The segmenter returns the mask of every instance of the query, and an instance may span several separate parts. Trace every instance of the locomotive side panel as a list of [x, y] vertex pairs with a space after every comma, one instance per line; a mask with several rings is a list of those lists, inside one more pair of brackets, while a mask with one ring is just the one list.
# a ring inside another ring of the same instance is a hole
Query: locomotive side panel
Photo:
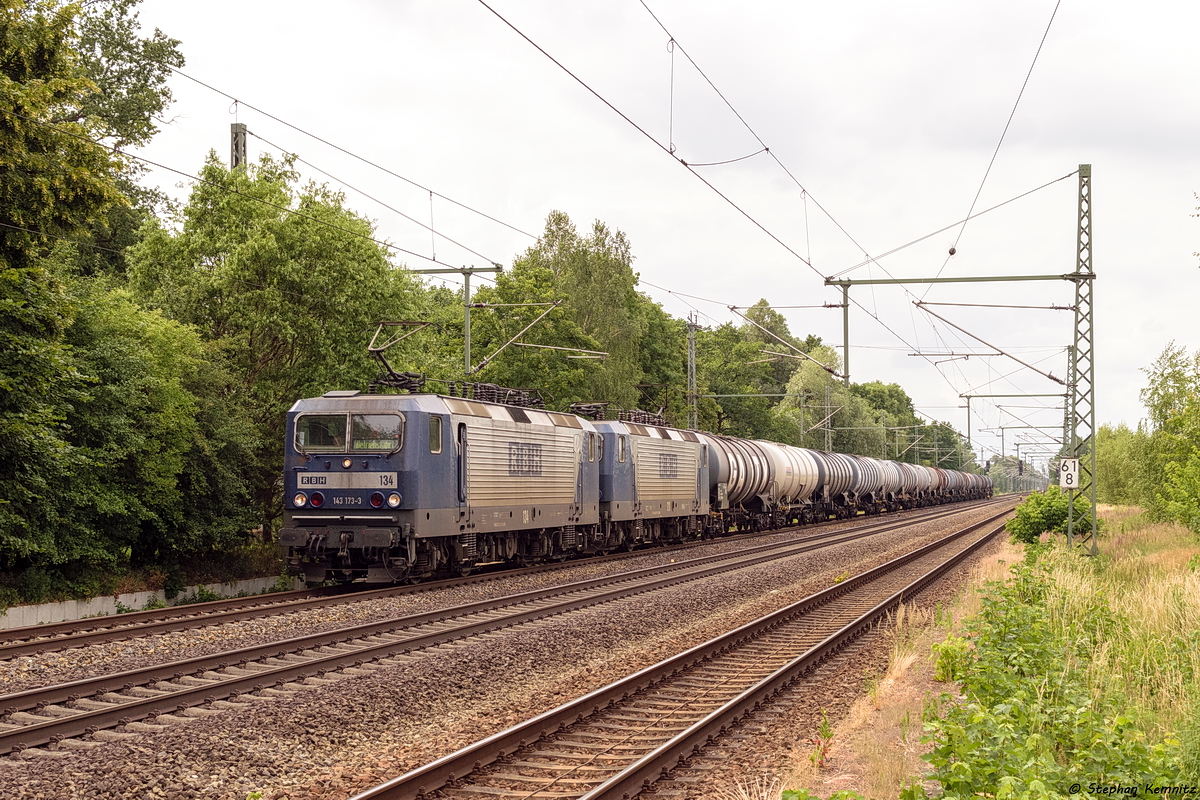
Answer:
[[638, 502], [650, 513], [660, 514], [673, 509], [671, 505], [663, 506], [663, 502], [678, 504], [680, 509], [693, 514], [698, 510], [696, 492], [700, 445], [696, 443], [643, 436], [633, 436], [632, 440]]
[[[452, 415], [461, 474], [460, 494], [467, 530], [486, 532], [530, 530], [561, 526], [597, 524], [599, 517], [599, 438], [590, 423], [570, 415], [517, 409], [519, 419], [513, 420], [513, 409], [472, 402], [487, 414]], [[469, 402], [446, 397], [447, 405], [454, 410]]]
[[581, 434], [562, 433], [556, 428], [491, 421], [477, 421], [473, 418], [451, 418], [464, 431], [459, 440], [466, 442], [467, 487], [466, 500], [473, 507], [543, 504], [574, 504], [583, 448]]

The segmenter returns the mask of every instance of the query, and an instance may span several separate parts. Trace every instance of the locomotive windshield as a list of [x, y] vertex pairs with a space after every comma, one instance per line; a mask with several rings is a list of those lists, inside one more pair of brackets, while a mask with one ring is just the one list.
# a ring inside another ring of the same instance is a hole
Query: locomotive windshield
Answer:
[[401, 449], [402, 437], [402, 417], [392, 414], [380, 415], [351, 415], [352, 437], [353, 450], [378, 450], [395, 451]]
[[345, 450], [347, 418], [345, 414], [329, 415], [310, 415], [300, 416], [296, 422], [296, 447], [301, 452], [341, 452]]
[[296, 418], [296, 449], [303, 453], [338, 453], [351, 451], [380, 451], [395, 452], [401, 448], [403, 432], [403, 418], [396, 414], [306, 414]]

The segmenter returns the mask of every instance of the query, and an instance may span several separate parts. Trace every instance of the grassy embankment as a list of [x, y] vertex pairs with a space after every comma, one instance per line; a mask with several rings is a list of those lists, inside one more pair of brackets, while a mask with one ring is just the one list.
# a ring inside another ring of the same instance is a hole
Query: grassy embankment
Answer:
[[826, 765], [818, 770], [809, 759], [811, 744], [799, 748], [783, 782], [760, 781], [730, 788], [729, 796], [768, 800], [783, 798], [827, 797], [842, 790], [875, 798], [922, 797], [1070, 798], [1072, 785], [1092, 797], [1103, 787], [1137, 787], [1140, 796], [1150, 787], [1200, 785], [1200, 546], [1184, 527], [1146, 522], [1135, 508], [1099, 507], [1106, 526], [1098, 559], [1082, 558], [1053, 545], [1030, 554], [1011, 544], [975, 567], [975, 584], [949, 608], [899, 614], [892, 630], [892, 660], [887, 674], [869, 684], [868, 693], [835, 727]]

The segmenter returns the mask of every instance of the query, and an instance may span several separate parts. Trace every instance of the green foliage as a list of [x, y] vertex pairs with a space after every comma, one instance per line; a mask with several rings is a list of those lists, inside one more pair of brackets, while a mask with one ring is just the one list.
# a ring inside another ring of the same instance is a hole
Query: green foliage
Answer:
[[0, 615], [5, 615], [9, 607], [19, 604], [21, 600], [19, 592], [15, 587], [7, 585], [0, 585]]
[[120, 200], [112, 178], [120, 163], [107, 149], [87, 141], [89, 126], [77, 123], [56, 124], [56, 114], [81, 102], [92, 87], [77, 71], [71, 44], [77, 7], [41, 6], [17, 0], [0, 0], [0, 216], [7, 224], [0, 227], [0, 558], [7, 562], [53, 551], [54, 512], [39, 509], [63, 475], [62, 463], [69, 450], [62, 431], [62, 392], [71, 388], [75, 379], [62, 338], [75, 309], [57, 281], [37, 261], [56, 237], [71, 233]]
[[86, 96], [74, 115], [77, 120], [87, 119], [94, 124], [103, 125], [107, 136], [115, 147], [145, 144], [157, 131], [156, 123], [173, 100], [167, 83], [172, 67], [183, 67], [184, 59], [178, 48], [180, 43], [156, 29], [151, 37], [141, 38], [136, 7], [142, 0], [94, 0], [85, 4], [86, 12], [79, 21], [77, 46], [80, 56], [79, 65], [85, 75], [96, 87], [97, 91]]
[[0, 228], [0, 264], [6, 269], [25, 270], [56, 235], [67, 234], [84, 225], [109, 206], [121, 201], [112, 178], [122, 164], [110, 151], [88, 140], [93, 131], [91, 120], [67, 121], [61, 118], [62, 110], [78, 108], [94, 90], [94, 85], [79, 72], [72, 44], [77, 7], [33, 4], [20, 0], [0, 0], [0, 110], [0, 210], [10, 227]]
[[1147, 450], [1150, 444], [1150, 437], [1144, 432], [1121, 424], [1115, 427], [1103, 424], [1098, 430], [1095, 438], [1096, 448], [1097, 500], [1102, 502], [1120, 505], [1142, 505], [1152, 492], [1155, 481], [1145, 470]]
[[[608, 402], [619, 408], [683, 406], [668, 390], [682, 384], [683, 327], [637, 290], [631, 247], [624, 233], [596, 220], [586, 237], [580, 234], [565, 212], [552, 211], [538, 242], [515, 260], [510, 271], [498, 276], [495, 287], [483, 287], [476, 296], [477, 301], [501, 304], [562, 301], [561, 305], [520, 338], [524, 343], [607, 352], [603, 360], [570, 359], [567, 352], [510, 346], [482, 369], [479, 378], [504, 385], [539, 388], [555, 407], [565, 409], [572, 401]], [[494, 353], [544, 311], [544, 307], [501, 307], [473, 316], [473, 359], [477, 363]]]
[[34, 566], [24, 570], [18, 575], [16, 589], [22, 599], [29, 603], [35, 604], [47, 602], [53, 599], [59, 590], [54, 576], [42, 568]]
[[167, 573], [164, 580], [163, 587], [164, 596], [169, 600], [174, 600], [180, 594], [187, 584], [185, 575], [178, 565], [174, 565]]
[[176, 600], [173, 605], [178, 606], [210, 602], [225, 599], [222, 595], [209, 589], [202, 585], [196, 587], [192, 593]]
[[970, 644], [966, 639], [950, 634], [943, 642], [932, 644], [931, 649], [935, 656], [934, 679], [940, 682], [950, 682], [959, 680], [963, 677], [970, 652]]
[[184, 386], [202, 359], [202, 344], [193, 330], [142, 309], [120, 291], [96, 291], [94, 286], [83, 285], [78, 314], [65, 338], [76, 354], [75, 364], [88, 381], [71, 399], [71, 441], [74, 465], [63, 497], [71, 504], [61, 514], [72, 522], [57, 545], [59, 560], [114, 565], [126, 549], [132, 549], [134, 563], [147, 563], [178, 525], [182, 498], [177, 479], [196, 433], [197, 398]]
[[1188, 714], [1180, 732], [1180, 773], [1178, 777], [1183, 781], [1193, 785], [1200, 783], [1200, 696], [1194, 696], [1188, 704]]
[[[1014, 541], [1030, 544], [1037, 542], [1041, 534], [1047, 532], [1065, 533], [1070, 503], [1067, 493], [1055, 486], [1050, 486], [1043, 492], [1032, 492], [1016, 509], [1016, 516], [1007, 522], [1006, 527]], [[1076, 493], [1074, 503], [1074, 523], [1077, 528], [1085, 527], [1090, 524], [1091, 510], [1087, 497], [1082, 493]]]
[[1135, 784], [1176, 777], [1179, 746], [1173, 739], [1153, 744], [1124, 712], [1119, 698], [1091, 692], [1086, 671], [1099, 631], [1116, 624], [1106, 608], [1092, 603], [1085, 615], [1090, 630], [1066, 630], [1052, 625], [1046, 600], [1050, 585], [1045, 573], [1026, 563], [1013, 568], [1010, 582], [985, 587], [982, 606], [969, 637], [974, 646], [962, 677], [963, 702], [950, 703], [948, 697], [926, 709], [926, 727], [934, 746], [927, 757], [946, 797], [973, 797], [982, 792], [1008, 798], [1061, 797], [1069, 784], [1094, 782]]
[[816, 768], [821, 769], [825, 767], [827, 761], [829, 750], [832, 744], [833, 730], [829, 722], [827, 712], [822, 708], [821, 713], [821, 721], [819, 725], [817, 734], [812, 741], [814, 749], [810, 756], [810, 761]]
[[191, 445], [195, 399], [181, 382], [195, 372], [198, 341], [195, 334], [146, 313], [110, 287], [78, 283], [72, 276], [105, 272], [92, 246], [81, 250], [66, 241], [115, 249], [127, 244], [145, 212], [133, 210], [126, 196], [150, 197], [131, 183], [138, 173], [112, 149], [92, 142], [98, 138], [115, 145], [144, 144], [154, 132], [153, 120], [171, 101], [165, 82], [171, 66], [183, 65], [175, 42], [157, 31], [150, 39], [139, 38], [135, 0], [98, 0], [81, 4], [0, 0], [0, 216], [9, 226], [0, 228], [0, 566], [25, 570], [19, 591], [26, 601], [95, 595], [112, 583], [112, 568], [147, 540], [168, 536], [178, 521], [179, 495], [175, 486], [184, 440]]
[[779, 391], [772, 382], [772, 369], [763, 359], [761, 343], [744, 338], [747, 331], [727, 323], [712, 329], [697, 331], [696, 341], [698, 390], [702, 394], [728, 395], [724, 397], [702, 398], [699, 403], [700, 428], [718, 433], [749, 438], [768, 438], [793, 444], [797, 436], [796, 431], [771, 434], [779, 428], [771, 411], [779, 398], [753, 396], [764, 392]]
[[[500, 353], [479, 375], [479, 379], [517, 388], [538, 388], [550, 406], [565, 410], [571, 402], [605, 399], [591, 396], [588, 389], [589, 371], [598, 361], [567, 359], [564, 351], [512, 346]], [[500, 304], [537, 302], [548, 303], [566, 299], [565, 294], [556, 285], [554, 272], [545, 266], [515, 266], [512, 271], [498, 276], [496, 287], [483, 289], [475, 296], [479, 301]], [[545, 311], [545, 306], [498, 308], [487, 313], [473, 315], [473, 360], [477, 364], [484, 358], [491, 355]], [[520, 339], [524, 342], [548, 346], [600, 350], [601, 343], [585, 333], [573, 317], [571, 308], [564, 305], [554, 309]], [[477, 361], [474, 356], [475, 351], [481, 354]]]
[[1135, 462], [1142, 474], [1154, 476], [1156, 480], [1146, 482], [1141, 501], [1152, 517], [1161, 520], [1173, 520], [1200, 532], [1197, 509], [1200, 474], [1200, 349], [1191, 355], [1183, 348], [1171, 342], [1150, 368], [1144, 370], [1150, 380], [1140, 395], [1149, 415], [1147, 441]]
[[392, 269], [381, 246], [370, 240], [372, 225], [344, 207], [344, 197], [322, 186], [296, 187], [297, 177], [289, 161], [276, 162], [266, 155], [256, 167], [229, 171], [210, 155], [187, 205], [175, 215], [176, 231], [151, 223], [144, 231], [143, 240], [129, 251], [129, 278], [138, 297], [174, 320], [194, 326], [208, 342], [228, 392], [218, 404], [231, 425], [212, 420], [221, 431], [220, 447], [254, 448], [241, 464], [257, 521], [269, 524], [278, 514], [278, 476], [281, 465], [285, 411], [297, 398], [321, 394], [333, 387], [363, 387], [377, 370], [364, 347], [377, 320], [409, 318], [416, 286], [407, 271]]
[[[793, 336], [783, 315], [771, 307], [764, 297], [745, 311], [745, 315], [750, 321], [740, 326], [739, 333], [745, 342], [757, 346], [760, 353], [756, 358], [767, 358], [761, 371], [763, 392], [783, 393], [793, 373], [801, 362], [794, 358], [794, 348], [806, 352], [814, 345], [800, 340]], [[762, 351], [788, 354], [788, 357], [761, 355]]]
[[[62, 521], [48, 500], [65, 474], [65, 463], [70, 450], [61, 424], [64, 416], [64, 392], [78, 385], [79, 377], [70, 366], [62, 334], [70, 323], [73, 308], [61, 285], [43, 270], [0, 268], [0, 552], [1, 566], [11, 566], [16, 559], [36, 557], [54, 552], [54, 530]], [[51, 507], [37, 510], [44, 502]]]
[[1196, 449], [1184, 462], [1174, 461], [1164, 464], [1165, 473], [1161, 493], [1158, 498], [1163, 515], [1182, 524], [1200, 539], [1200, 449]]

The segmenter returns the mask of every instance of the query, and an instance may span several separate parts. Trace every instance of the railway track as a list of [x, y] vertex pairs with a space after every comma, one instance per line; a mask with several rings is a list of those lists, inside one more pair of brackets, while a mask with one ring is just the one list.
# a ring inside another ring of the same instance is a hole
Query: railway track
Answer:
[[[738, 552], [714, 555], [398, 619], [364, 625], [101, 677], [0, 696], [0, 754], [61, 741], [64, 746], [93, 746], [74, 738], [91, 733], [98, 740], [125, 736], [258, 700], [279, 692], [299, 691], [303, 684], [318, 684], [374, 667], [405, 663], [414, 651], [709, 576], [850, 541], [912, 524], [913, 520], [889, 519], [850, 529], [819, 531], [798, 541], [764, 543]], [[940, 509], [940, 513], [919, 518], [923, 521], [963, 511]]]
[[878, 622], [889, 611], [924, 588], [1004, 529], [999, 514], [806, 598], [772, 614], [356, 796], [353, 800], [410, 800], [414, 798], [537, 798], [541, 800], [611, 800], [634, 797], [711, 743], [737, 723]]
[[[343, 586], [277, 593], [249, 598], [236, 598], [80, 620], [10, 629], [0, 632], [0, 661], [104, 643], [182, 631], [340, 605], [401, 596], [444, 588], [497, 580], [517, 574], [527, 575], [566, 569], [582, 562], [572, 561], [511, 570], [505, 570], [410, 585], [349, 592]], [[946, 512], [946, 507], [935, 507], [904, 516], [902, 522], [911, 523], [925, 519], [935, 519]], [[589, 562], [594, 563], [638, 557], [652, 551], [636, 550], [632, 552], [593, 557]], [[675, 545], [676, 550], [711, 544], [712, 540]], [[821, 530], [823, 524], [793, 529], [798, 531]], [[827, 526], [833, 526], [843, 521], [831, 521]], [[768, 534], [786, 533], [788, 528]]]

